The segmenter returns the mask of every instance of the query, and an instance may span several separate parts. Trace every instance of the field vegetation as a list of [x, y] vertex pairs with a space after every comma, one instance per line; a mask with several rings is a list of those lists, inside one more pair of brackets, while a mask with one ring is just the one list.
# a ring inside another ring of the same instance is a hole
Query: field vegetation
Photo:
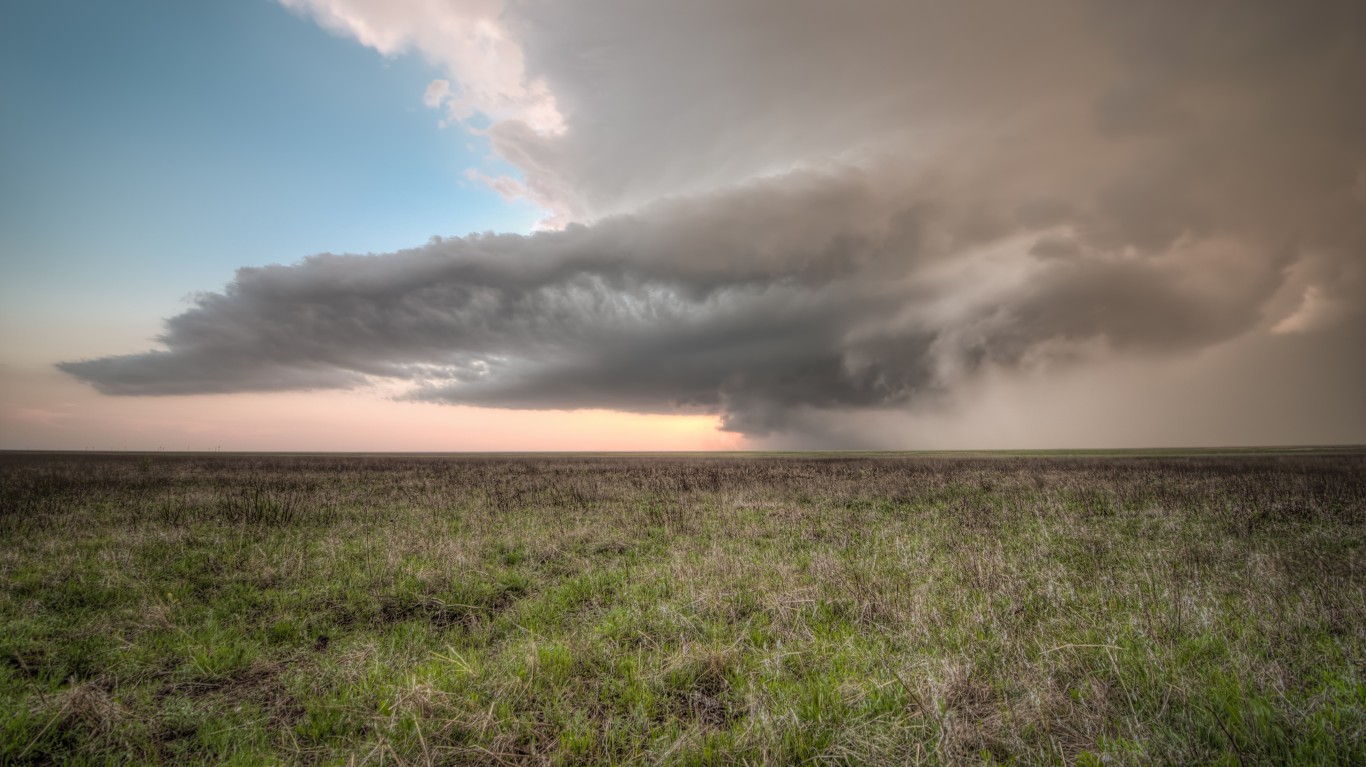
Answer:
[[1296, 454], [1041, 456], [332, 456], [0, 454], [0, 764], [273, 763], [424, 765], [713, 764], [1366, 764], [1366, 453], [1344, 451]]

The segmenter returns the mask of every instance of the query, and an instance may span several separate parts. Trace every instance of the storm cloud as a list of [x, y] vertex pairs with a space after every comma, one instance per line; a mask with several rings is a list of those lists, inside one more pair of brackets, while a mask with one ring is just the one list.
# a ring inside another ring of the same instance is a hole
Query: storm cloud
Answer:
[[[110, 395], [150, 395], [385, 386], [404, 398], [510, 408], [597, 408], [656, 413], [717, 413], [726, 428], [756, 437], [801, 428], [813, 411], [836, 415], [936, 401], [985, 374], [1189, 355], [1232, 340], [1321, 333], [1362, 323], [1366, 274], [1366, 6], [1356, 2], [1143, 4], [1099, 2], [1010, 3], [647, 2], [371, 3], [364, 0], [291, 0], [287, 3], [387, 54], [414, 48], [450, 71], [426, 96], [453, 121], [482, 113], [495, 149], [524, 173], [521, 181], [490, 179], [545, 206], [553, 229], [534, 234], [435, 239], [422, 247], [381, 255], [315, 255], [293, 265], [242, 269], [223, 291], [199, 295], [189, 310], [166, 321], [160, 350], [62, 363], [59, 367]], [[1329, 376], [1361, 351], [1319, 342], [1314, 360]], [[483, 59], [468, 53], [482, 35], [497, 42]]]

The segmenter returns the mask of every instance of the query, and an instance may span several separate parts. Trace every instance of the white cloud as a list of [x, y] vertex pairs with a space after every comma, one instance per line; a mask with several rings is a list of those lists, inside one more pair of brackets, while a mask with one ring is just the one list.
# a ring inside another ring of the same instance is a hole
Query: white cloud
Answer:
[[452, 97], [450, 85], [449, 81], [441, 79], [434, 79], [428, 86], [424, 93], [423, 100], [427, 107], [434, 108], [439, 108], [448, 100]]
[[1304, 289], [1300, 303], [1293, 313], [1283, 318], [1271, 328], [1271, 332], [1279, 334], [1301, 333], [1325, 328], [1334, 324], [1349, 313], [1349, 307], [1343, 303], [1327, 296], [1320, 287], [1312, 285]]
[[527, 76], [522, 48], [503, 26], [501, 0], [280, 0], [284, 5], [316, 20], [320, 25], [339, 34], [349, 36], [389, 57], [414, 49], [446, 71], [456, 87], [439, 80], [428, 87], [425, 101], [444, 103], [450, 117], [461, 121], [478, 112], [496, 120], [515, 120], [528, 126], [539, 135], [556, 135], [564, 131], [564, 121], [544, 80]]
[[511, 201], [527, 198], [527, 190], [521, 182], [507, 175], [490, 176], [474, 168], [466, 169], [465, 175], [468, 179], [484, 185], [498, 193], [504, 200]]

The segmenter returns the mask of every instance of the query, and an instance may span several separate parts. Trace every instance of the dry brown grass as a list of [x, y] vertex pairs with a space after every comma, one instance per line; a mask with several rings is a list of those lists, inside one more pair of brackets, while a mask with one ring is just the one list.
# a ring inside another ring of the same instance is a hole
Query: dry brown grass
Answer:
[[0, 455], [0, 700], [5, 712], [0, 761], [491, 764], [712, 763], [1350, 763], [1365, 758], [1366, 581], [1360, 564], [1366, 521], [1366, 455], [1345, 451], [1307, 454], [1001, 457], [704, 456], [408, 457]]

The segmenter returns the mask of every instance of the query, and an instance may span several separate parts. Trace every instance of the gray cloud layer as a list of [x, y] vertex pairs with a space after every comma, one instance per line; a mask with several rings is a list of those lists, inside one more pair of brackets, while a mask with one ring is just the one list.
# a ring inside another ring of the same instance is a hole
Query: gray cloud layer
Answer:
[[[1362, 323], [1366, 276], [1366, 7], [1359, 3], [731, 3], [555, 3], [527, 0], [508, 7], [504, 22], [521, 37], [529, 72], [553, 89], [568, 130], [544, 136], [511, 119], [494, 124], [494, 145], [522, 168], [537, 198], [589, 223], [554, 232], [447, 239], [388, 255], [317, 255], [296, 265], [242, 269], [224, 292], [201, 295], [190, 310], [167, 321], [160, 351], [65, 363], [59, 367], [109, 394], [137, 395], [355, 387], [380, 377], [406, 382], [408, 398], [505, 407], [722, 413], [727, 428], [758, 436], [795, 428], [792, 414], [894, 407], [947, 394], [984, 370], [1005, 371], [1195, 351], [1235, 338]], [[1360, 351], [1317, 344], [1325, 376]]]

